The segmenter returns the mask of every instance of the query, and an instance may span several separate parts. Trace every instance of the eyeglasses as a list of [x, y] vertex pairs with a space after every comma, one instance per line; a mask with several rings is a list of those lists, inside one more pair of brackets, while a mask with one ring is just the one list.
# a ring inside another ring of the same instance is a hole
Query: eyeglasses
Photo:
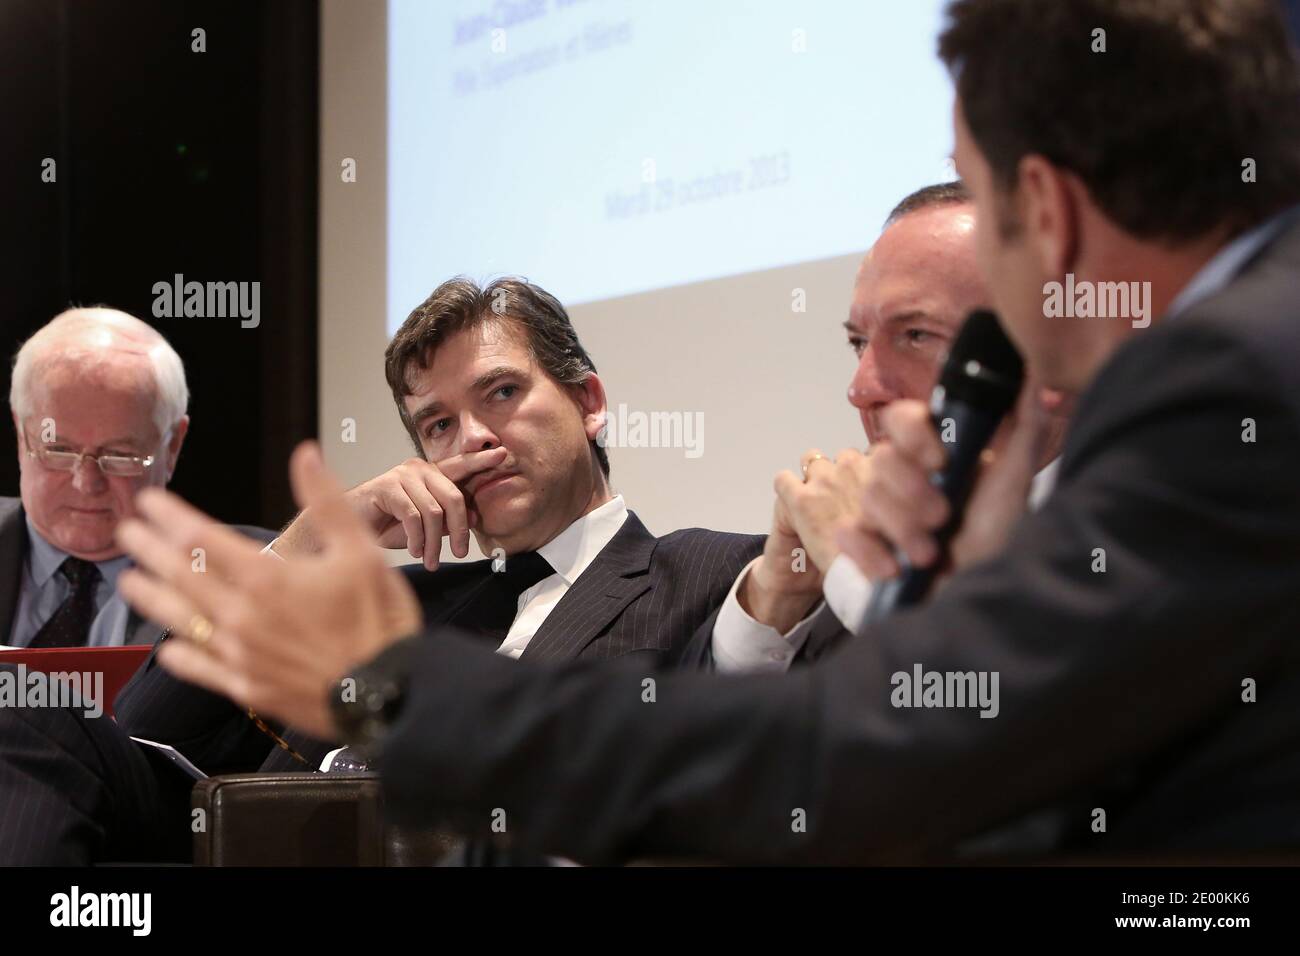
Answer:
[[105, 476], [128, 477], [143, 475], [155, 460], [154, 456], [95, 455], [72, 451], [62, 447], [38, 444], [26, 439], [28, 457], [38, 459], [46, 469], [58, 471], [72, 471], [83, 458], [94, 462]]

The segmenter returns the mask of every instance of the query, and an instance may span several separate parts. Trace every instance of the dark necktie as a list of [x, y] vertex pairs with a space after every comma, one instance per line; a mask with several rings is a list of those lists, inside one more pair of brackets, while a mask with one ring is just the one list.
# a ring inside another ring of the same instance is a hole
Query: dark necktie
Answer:
[[[504, 559], [502, 569], [489, 571], [488, 579], [450, 623], [480, 634], [495, 647], [505, 639], [516, 617], [519, 595], [556, 572], [544, 558], [536, 552], [523, 552]], [[352, 748], [345, 748], [333, 757], [326, 772], [353, 772], [367, 769], [368, 763]]]
[[87, 645], [91, 625], [96, 615], [95, 598], [96, 590], [101, 578], [99, 570], [93, 562], [69, 556], [58, 570], [71, 585], [71, 591], [66, 599], [44, 625], [28, 645], [31, 648], [78, 647]]
[[460, 611], [450, 623], [478, 633], [498, 647], [506, 637], [517, 615], [518, 599], [524, 592], [556, 572], [538, 552], [522, 552], [504, 559], [501, 570], [489, 572], [487, 581], [465, 608]]

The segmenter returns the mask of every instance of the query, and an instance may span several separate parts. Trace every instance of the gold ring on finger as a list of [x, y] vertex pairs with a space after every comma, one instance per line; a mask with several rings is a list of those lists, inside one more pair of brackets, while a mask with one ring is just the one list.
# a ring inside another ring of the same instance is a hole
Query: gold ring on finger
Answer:
[[210, 620], [201, 614], [194, 614], [191, 619], [187, 631], [187, 638], [201, 648], [210, 642], [215, 627]]
[[803, 475], [803, 479], [806, 484], [809, 476], [809, 469], [814, 462], [818, 460], [830, 460], [820, 453], [816, 453], [809, 460], [801, 465]]

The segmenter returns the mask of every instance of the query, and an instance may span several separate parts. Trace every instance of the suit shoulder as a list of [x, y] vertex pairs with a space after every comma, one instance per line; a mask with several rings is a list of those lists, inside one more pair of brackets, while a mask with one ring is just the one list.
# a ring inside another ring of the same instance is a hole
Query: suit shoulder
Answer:
[[1185, 314], [1162, 324], [1161, 335], [1170, 340], [1167, 346], [1222, 352], [1236, 372], [1242, 389], [1270, 395], [1288, 405], [1293, 416], [1300, 419], [1300, 308], [1300, 226], [1293, 226], [1282, 234], [1221, 291], [1196, 304]]
[[761, 553], [766, 536], [725, 532], [696, 528], [676, 530], [658, 539], [654, 554], [654, 563], [659, 566], [680, 569], [694, 573], [706, 573], [729, 585], [744, 566]]
[[1214, 408], [1268, 408], [1269, 415], [1284, 422], [1284, 431], [1293, 432], [1300, 426], [1300, 342], [1295, 330], [1300, 315], [1300, 224], [1292, 224], [1261, 250], [1226, 285], [1181, 313], [1139, 331], [1110, 357], [1083, 394], [1074, 418], [1078, 424], [1096, 419], [1105, 424], [1174, 415], [1206, 414]]
[[17, 497], [0, 496], [0, 522], [4, 522], [12, 519], [21, 513], [22, 509], [21, 499]]
[[743, 553], [761, 551], [766, 535], [725, 532], [701, 528], [688, 528], [678, 530], [658, 538], [657, 551], [671, 552], [693, 550], [703, 548], [720, 553]]
[[1120, 485], [1153, 500], [1167, 497], [1173, 487], [1187, 500], [1198, 500], [1204, 513], [1235, 514], [1241, 506], [1272, 509], [1275, 524], [1283, 514], [1293, 514], [1298, 500], [1290, 469], [1300, 442], [1300, 364], [1287, 370], [1266, 355], [1268, 337], [1246, 327], [1255, 324], [1243, 312], [1236, 323], [1226, 320], [1225, 299], [1219, 297], [1140, 334], [1113, 354], [1082, 395], [1068, 432], [1058, 479], [1062, 487], [1087, 472], [1113, 496]]
[[[1281, 302], [1229, 293], [1236, 285], [1188, 311], [1141, 332], [1112, 355], [1081, 396], [1071, 431], [1075, 439], [1092, 438], [1120, 427], [1126, 429], [1163, 419], [1195, 417], [1207, 422], [1227, 416], [1241, 428], [1246, 418], [1281, 423], [1281, 431], [1292, 437], [1300, 430], [1300, 336], [1295, 334], [1296, 306], [1283, 324], [1290, 327], [1289, 337], [1278, 332]], [[1300, 302], [1300, 283], [1292, 283], [1293, 293]]]

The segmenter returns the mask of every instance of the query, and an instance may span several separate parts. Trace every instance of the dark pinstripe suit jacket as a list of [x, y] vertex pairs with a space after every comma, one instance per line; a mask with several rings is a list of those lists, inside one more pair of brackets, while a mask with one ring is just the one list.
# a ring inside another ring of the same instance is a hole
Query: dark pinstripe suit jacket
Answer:
[[[656, 539], [633, 513], [558, 603], [528, 645], [521, 659], [543, 662], [643, 657], [654, 667], [679, 666], [682, 649], [721, 604], [741, 568], [761, 551], [763, 537], [694, 529], [681, 530]], [[171, 677], [151, 658], [116, 700], [116, 719], [127, 733], [172, 744], [208, 774], [253, 770], [302, 770], [304, 766], [278, 747], [229, 701]], [[417, 565], [403, 569], [416, 590], [429, 625], [453, 624], [472, 629], [474, 624], [462, 614], [491, 576], [490, 560], [445, 565], [432, 574]], [[334, 745], [290, 731], [284, 737], [314, 768]]]

